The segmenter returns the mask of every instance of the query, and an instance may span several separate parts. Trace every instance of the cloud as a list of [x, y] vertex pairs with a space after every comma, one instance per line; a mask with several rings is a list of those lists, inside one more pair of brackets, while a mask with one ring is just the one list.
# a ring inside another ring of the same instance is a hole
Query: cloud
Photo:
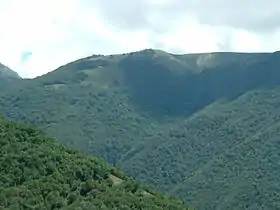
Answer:
[[21, 55], [21, 63], [23, 63], [27, 61], [29, 61], [27, 60], [31, 57], [29, 56], [32, 56], [32, 52], [28, 51], [27, 52], [23, 52]]
[[230, 27], [243, 29], [255, 32], [270, 32], [279, 29], [280, 13], [280, 2], [276, 0], [249, 0], [245, 1], [239, 0], [232, 1], [228, 0], [215, 0], [211, 1], [203, 0], [197, 1], [191, 1], [181, 6], [184, 8], [188, 8], [187, 10], [195, 13], [200, 22], [214, 26], [230, 26]]
[[[201, 0], [122, 0], [118, 1], [100, 0], [0, 0], [0, 61], [16, 71], [22, 76], [31, 78], [48, 72], [68, 62], [93, 54], [110, 54], [134, 51], [146, 48], [158, 48], [175, 53], [184, 53], [222, 51], [244, 51], [248, 52], [263, 51], [274, 51], [279, 49], [280, 43], [279, 37], [280, 5], [277, 0], [251, 0], [243, 1], [215, 0], [211, 1]], [[28, 51], [33, 53], [26, 61], [22, 62], [23, 54]]]

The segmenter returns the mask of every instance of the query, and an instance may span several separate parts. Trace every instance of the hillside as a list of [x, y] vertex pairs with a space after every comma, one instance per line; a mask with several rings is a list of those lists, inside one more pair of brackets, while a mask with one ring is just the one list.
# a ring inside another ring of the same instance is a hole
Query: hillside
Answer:
[[3, 89], [7, 88], [7, 85], [9, 85], [14, 82], [19, 80], [17, 79], [20, 79], [20, 76], [18, 74], [7, 67], [0, 63], [0, 94], [3, 90]]
[[82, 155], [75, 151], [63, 147], [40, 131], [30, 127], [13, 123], [0, 118], [0, 142], [1, 146], [0, 165], [0, 209], [36, 209], [40, 210], [47, 209], [134, 209], [171, 209], [188, 209], [183, 203], [171, 198], [157, 194], [148, 190], [100, 160], [96, 158]]
[[10, 69], [6, 66], [0, 63], [0, 77], [3, 78], [20, 78], [20, 76], [15, 72]]
[[27, 80], [0, 98], [0, 112], [10, 118], [37, 125], [56, 138], [60, 139], [66, 145], [103, 158], [122, 169], [138, 180], [190, 202], [200, 209], [279, 209], [280, 187], [277, 175], [280, 171], [279, 165], [278, 142], [280, 91], [280, 53], [220, 53], [175, 55], [155, 50], [145, 50], [138, 52], [120, 55], [102, 56], [91, 56], [65, 65], [50, 73], [33, 80]]

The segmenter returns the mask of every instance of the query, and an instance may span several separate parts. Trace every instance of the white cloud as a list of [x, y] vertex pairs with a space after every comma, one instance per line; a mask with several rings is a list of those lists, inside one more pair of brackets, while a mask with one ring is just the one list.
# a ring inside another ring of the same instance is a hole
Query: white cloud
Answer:
[[[134, 51], [146, 48], [160, 48], [171, 52], [182, 53], [220, 51], [276, 51], [280, 46], [279, 35], [280, 31], [270, 22], [268, 26], [274, 29], [269, 32], [252, 30], [256, 28], [266, 28], [262, 20], [260, 27], [256, 27], [256, 22], [252, 22], [252, 29], [249, 20], [253, 20], [255, 15], [260, 16], [260, 12], [265, 13], [263, 0], [259, 0], [260, 6], [253, 0], [247, 1], [258, 8], [251, 12], [246, 23], [239, 24], [240, 17], [239, 13], [242, 2], [231, 5], [231, 9], [219, 0], [209, 6], [209, 12], [206, 11], [207, 7], [205, 0], [197, 0], [198, 4], [191, 1], [187, 4], [180, 0], [150, 0], [123, 0], [117, 1], [103, 0], [0, 0], [0, 62], [17, 71], [22, 77], [34, 77], [48, 72], [66, 63], [91, 54], [110, 54]], [[24, 52], [33, 52], [28, 60], [23, 63], [20, 61]], [[279, 10], [274, 9], [271, 17], [263, 16], [269, 18], [274, 17]], [[217, 8], [223, 16], [213, 15]], [[205, 10], [200, 9], [204, 2]], [[242, 14], [247, 11], [243, 7]], [[248, 11], [250, 4], [246, 3]], [[209, 14], [209, 20], [204, 18]]]

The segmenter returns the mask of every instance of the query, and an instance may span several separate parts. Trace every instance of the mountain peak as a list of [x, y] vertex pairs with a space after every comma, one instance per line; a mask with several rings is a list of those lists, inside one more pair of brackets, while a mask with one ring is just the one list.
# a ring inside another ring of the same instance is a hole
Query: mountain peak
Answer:
[[3, 78], [3, 77], [6, 78], [19, 78], [17, 79], [21, 78], [16, 72], [12, 70], [8, 67], [0, 63], [0, 77]]

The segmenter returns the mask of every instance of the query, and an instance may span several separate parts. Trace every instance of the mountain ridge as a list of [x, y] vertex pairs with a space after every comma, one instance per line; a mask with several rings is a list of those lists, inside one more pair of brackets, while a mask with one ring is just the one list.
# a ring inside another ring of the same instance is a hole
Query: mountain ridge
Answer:
[[[173, 195], [179, 196], [199, 209], [277, 209], [280, 189], [275, 173], [280, 171], [277, 162], [278, 135], [280, 98], [280, 76], [279, 72], [280, 60], [280, 53], [223, 53], [180, 55], [173, 55], [161, 51], [145, 50], [139, 52], [107, 56], [96, 56], [84, 58], [59, 67], [57, 70], [32, 80], [27, 80], [21, 85], [2, 95], [0, 102], [0, 110], [6, 117], [37, 125], [66, 145], [103, 158], [112, 164], [119, 167], [137, 180]], [[255, 188], [248, 188], [248, 184]], [[271, 199], [265, 195], [271, 195]]]
[[15, 78], [19, 78], [17, 79], [22, 78], [17, 74], [19, 73], [17, 73], [9, 68], [9, 67], [6, 66], [1, 63], [0, 64], [0, 77]]
[[0, 63], [0, 95], [1, 93], [6, 91], [11, 87], [17, 82], [20, 80], [21, 80], [21, 78], [17, 73], [6, 66]]
[[209, 52], [195, 53], [170, 53], [166, 51], [158, 49], [148, 48], [146, 49], [144, 49], [136, 51], [123, 53], [108, 54], [95, 54], [79, 59], [73, 61], [68, 63], [63, 64], [54, 70], [43, 75], [37, 76], [39, 77], [43, 76], [59, 69], [66, 65], [73, 64], [73, 63], [85, 60], [97, 59], [100, 58], [109, 58], [123, 56], [131, 55], [140, 53], [168, 55], [179, 57], [186, 56], [198, 56], [217, 55], [249, 55], [266, 54], [270, 54], [280, 52], [280, 51], [270, 52], [238, 52], [218, 51]]

